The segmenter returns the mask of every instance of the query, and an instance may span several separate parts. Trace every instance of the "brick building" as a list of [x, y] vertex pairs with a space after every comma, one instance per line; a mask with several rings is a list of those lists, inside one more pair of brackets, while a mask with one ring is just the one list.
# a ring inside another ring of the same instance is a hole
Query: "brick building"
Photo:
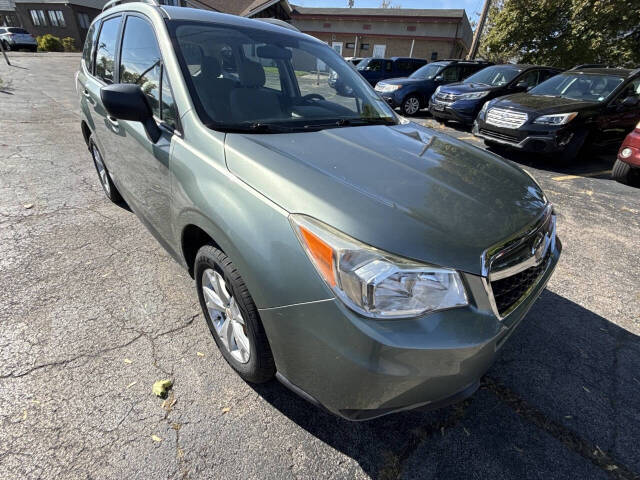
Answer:
[[74, 38], [76, 49], [81, 49], [89, 27], [93, 18], [101, 12], [106, 0], [15, 0], [16, 11], [21, 21], [22, 26], [35, 36], [40, 36], [46, 34], [51, 34], [62, 39], [68, 37]]
[[291, 23], [304, 32], [325, 41], [344, 56], [367, 57], [373, 56], [378, 57], [409, 56], [431, 60], [446, 58], [462, 58], [468, 51], [472, 38], [472, 31], [464, 9], [411, 9], [389, 8], [309, 8], [292, 5]]
[[20, 20], [15, 10], [15, 2], [12, 0], [0, 0], [0, 26], [21, 26]]

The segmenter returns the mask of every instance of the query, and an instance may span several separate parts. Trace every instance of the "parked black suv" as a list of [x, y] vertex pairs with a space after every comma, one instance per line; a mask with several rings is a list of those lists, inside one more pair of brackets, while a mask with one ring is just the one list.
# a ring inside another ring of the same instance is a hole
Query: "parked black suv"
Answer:
[[492, 63], [480, 61], [450, 60], [444, 60], [430, 63], [417, 70], [407, 78], [395, 78], [378, 83], [374, 89], [394, 108], [400, 107], [403, 114], [410, 116], [417, 114], [420, 109], [427, 107], [430, 98], [439, 86], [461, 81], [479, 70], [493, 64]]
[[536, 86], [540, 83], [561, 72], [561, 69], [531, 65], [504, 64], [487, 67], [466, 78], [464, 81], [438, 87], [429, 103], [429, 110], [433, 117], [439, 120], [454, 120], [470, 126], [486, 101], [509, 94], [524, 92]]
[[428, 62], [423, 59], [402, 57], [382, 58], [376, 58], [371, 57], [362, 59], [357, 65], [356, 69], [373, 87], [381, 80], [394, 77], [408, 76]]
[[479, 113], [473, 128], [473, 134], [484, 139], [486, 144], [499, 144], [529, 152], [551, 153], [566, 161], [574, 159], [586, 144], [598, 147], [618, 147], [625, 135], [633, 129], [640, 119], [640, 69], [633, 70], [613, 68], [585, 68], [571, 70], [552, 77], [528, 92], [510, 95], [486, 102]]

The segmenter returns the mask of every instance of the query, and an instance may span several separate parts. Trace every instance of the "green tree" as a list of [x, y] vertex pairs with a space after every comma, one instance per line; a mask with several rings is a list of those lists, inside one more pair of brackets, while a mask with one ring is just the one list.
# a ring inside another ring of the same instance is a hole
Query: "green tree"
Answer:
[[619, 66], [640, 66], [640, 0], [540, 0], [536, 3], [522, 0], [497, 0], [491, 9], [481, 44], [480, 56], [493, 61], [515, 61], [551, 65], [567, 68], [580, 63], [601, 63]]

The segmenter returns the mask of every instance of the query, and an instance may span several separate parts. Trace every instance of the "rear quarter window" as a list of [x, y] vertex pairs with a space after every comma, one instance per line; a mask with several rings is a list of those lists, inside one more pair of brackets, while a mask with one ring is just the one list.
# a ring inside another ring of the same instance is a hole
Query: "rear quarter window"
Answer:
[[97, 23], [92, 24], [87, 34], [82, 54], [82, 63], [88, 72], [92, 74], [93, 72], [93, 53], [95, 48], [96, 36], [98, 28], [98, 21]]

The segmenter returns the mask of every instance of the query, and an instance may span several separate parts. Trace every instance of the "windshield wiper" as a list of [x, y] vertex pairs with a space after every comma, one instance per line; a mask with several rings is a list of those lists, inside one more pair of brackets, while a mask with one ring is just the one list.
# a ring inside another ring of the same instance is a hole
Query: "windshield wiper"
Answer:
[[241, 124], [228, 124], [211, 122], [211, 123], [206, 124], [207, 127], [218, 131], [230, 133], [276, 133], [282, 133], [295, 131], [297, 128], [288, 127], [266, 123], [257, 122]]

